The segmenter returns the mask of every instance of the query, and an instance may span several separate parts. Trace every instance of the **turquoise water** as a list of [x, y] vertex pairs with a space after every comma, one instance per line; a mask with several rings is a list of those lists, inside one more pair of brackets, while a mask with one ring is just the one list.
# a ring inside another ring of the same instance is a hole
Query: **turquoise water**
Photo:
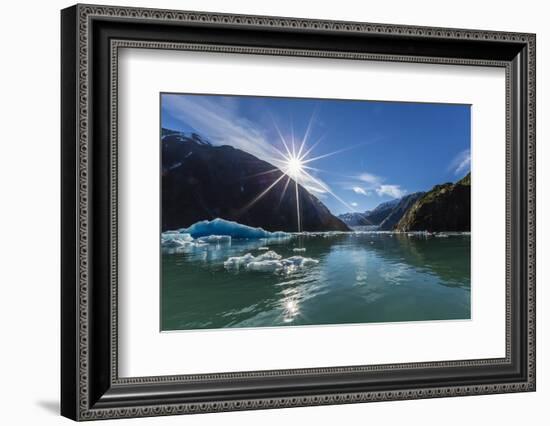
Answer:
[[[470, 319], [470, 235], [451, 235], [446, 238], [420, 235], [377, 233], [354, 233], [336, 234], [327, 233], [276, 240], [235, 240], [193, 247], [178, 253], [162, 252], [161, 304], [161, 330], [211, 329], [215, 328], [314, 325], [407, 321]], [[245, 268], [229, 269], [223, 263], [230, 257], [249, 253], [255, 256], [265, 254], [268, 250], [287, 258], [298, 255], [318, 261], [294, 271], [252, 271]]]

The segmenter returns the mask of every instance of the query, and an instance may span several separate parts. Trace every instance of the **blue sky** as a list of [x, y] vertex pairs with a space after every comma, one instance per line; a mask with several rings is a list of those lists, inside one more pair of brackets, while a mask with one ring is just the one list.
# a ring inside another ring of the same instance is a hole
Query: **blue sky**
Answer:
[[418, 191], [428, 190], [435, 184], [458, 180], [470, 170], [470, 105], [363, 101], [205, 95], [161, 94], [161, 125], [166, 128], [188, 132], [193, 131], [202, 135], [215, 145], [230, 145], [248, 152], [280, 168], [284, 167], [286, 151], [283, 140], [292, 152], [292, 140], [297, 152], [305, 139], [301, 155], [311, 150], [303, 159], [304, 169], [298, 181], [315, 195], [335, 214], [351, 211], [362, 212], [375, 207], [382, 202]]

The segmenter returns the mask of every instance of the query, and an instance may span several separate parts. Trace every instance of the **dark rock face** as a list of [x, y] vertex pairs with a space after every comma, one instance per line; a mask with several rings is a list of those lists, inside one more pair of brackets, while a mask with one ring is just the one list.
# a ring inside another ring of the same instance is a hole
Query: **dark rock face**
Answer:
[[300, 206], [300, 229], [304, 231], [348, 231], [349, 229], [343, 222], [331, 214], [324, 204], [300, 185], [296, 187], [295, 182], [272, 165], [238, 149], [228, 146], [213, 146], [195, 133], [190, 135], [163, 129], [162, 134], [162, 231], [176, 229], [189, 226], [197, 221], [221, 218], [272, 231], [298, 231], [298, 223], [296, 201], [296, 190]]
[[456, 183], [447, 183], [435, 186], [428, 192], [418, 200], [412, 206], [401, 219], [396, 226], [394, 230], [401, 231], [418, 231], [443, 232], [447, 231], [462, 232], [466, 232], [470, 231], [471, 221], [470, 172], [465, 177]]
[[379, 226], [381, 230], [392, 230], [405, 214], [414, 203], [422, 197], [426, 193], [422, 192], [417, 192], [402, 197], [380, 224]]

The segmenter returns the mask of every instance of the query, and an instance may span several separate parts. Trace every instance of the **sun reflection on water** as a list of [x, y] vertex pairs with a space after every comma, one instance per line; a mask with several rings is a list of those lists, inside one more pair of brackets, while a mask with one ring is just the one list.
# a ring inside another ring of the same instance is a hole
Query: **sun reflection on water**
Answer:
[[285, 301], [283, 305], [284, 311], [283, 316], [284, 314], [284, 322], [292, 322], [297, 315], [298, 315], [300, 311], [299, 308], [299, 304], [297, 300], [295, 299], [289, 299]]

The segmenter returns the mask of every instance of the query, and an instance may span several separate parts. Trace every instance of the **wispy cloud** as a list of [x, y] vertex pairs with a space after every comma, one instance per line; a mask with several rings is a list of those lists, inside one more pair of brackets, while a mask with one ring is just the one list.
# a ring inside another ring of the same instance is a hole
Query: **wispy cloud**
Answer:
[[395, 198], [399, 198], [403, 197], [406, 193], [407, 191], [401, 188], [400, 185], [381, 185], [377, 188], [376, 189], [376, 193], [380, 196], [386, 195]]
[[368, 173], [364, 172], [366, 173], [361, 173], [358, 177], [359, 180], [366, 183], [373, 185], [379, 185], [383, 180], [384, 179], [380, 177], [373, 174]]
[[363, 196], [368, 196], [368, 192], [363, 188], [358, 186], [353, 186], [352, 189], [356, 194], [365, 195]]
[[355, 181], [354, 182], [345, 184], [347, 188], [360, 195], [369, 196], [374, 193], [379, 196], [388, 196], [394, 198], [399, 198], [408, 192], [399, 185], [393, 184], [389, 184], [383, 183], [387, 180], [383, 177], [368, 172], [364, 172], [351, 178]]
[[[234, 102], [225, 102], [223, 97], [214, 101], [210, 98], [199, 96], [186, 96], [165, 94], [162, 99], [165, 110], [176, 119], [184, 122], [198, 133], [202, 134], [215, 145], [230, 145], [253, 155], [280, 168], [284, 160], [282, 153], [270, 142], [265, 130], [256, 124], [238, 114], [238, 109]], [[312, 178], [304, 174], [299, 183], [317, 195], [328, 193], [329, 187], [317, 177]]]
[[460, 175], [465, 173], [470, 170], [471, 162], [471, 154], [470, 149], [465, 149], [467, 150], [462, 151], [455, 156], [451, 162], [448, 167], [449, 170], [452, 170], [455, 175]]
[[215, 102], [208, 98], [199, 96], [165, 95], [163, 97], [163, 105], [169, 113], [175, 118], [182, 121], [206, 137], [215, 145], [230, 144], [263, 159], [279, 156], [277, 150], [267, 141], [265, 133], [248, 120], [238, 116], [236, 107], [225, 102]]

